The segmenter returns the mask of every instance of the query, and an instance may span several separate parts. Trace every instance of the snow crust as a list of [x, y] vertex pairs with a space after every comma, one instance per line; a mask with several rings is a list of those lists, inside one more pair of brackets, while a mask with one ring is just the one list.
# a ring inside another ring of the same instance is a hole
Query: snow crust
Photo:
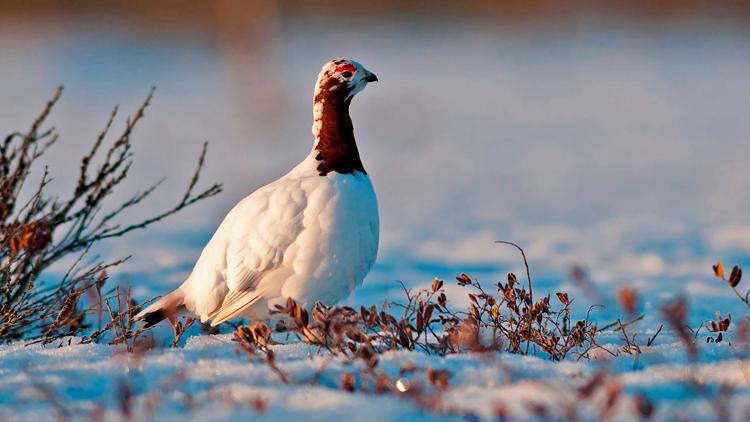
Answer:
[[[577, 392], [602, 368], [612, 375], [604, 381], [621, 385], [623, 394], [613, 409], [612, 420], [640, 420], [632, 397], [641, 393], [655, 405], [654, 420], [669, 421], [681, 416], [691, 420], [716, 420], [716, 403], [723, 397], [719, 386], [731, 387], [733, 392], [727, 406], [735, 420], [743, 420], [750, 405], [750, 356], [747, 345], [701, 344], [699, 361], [690, 365], [681, 344], [667, 332], [657, 346], [643, 347], [637, 363], [630, 354], [611, 359], [552, 362], [542, 357], [501, 354], [465, 354], [440, 357], [419, 352], [388, 352], [381, 357], [378, 367], [396, 381], [403, 365], [449, 370], [451, 386], [443, 395], [435, 409], [425, 410], [407, 393], [374, 394], [373, 390], [350, 393], [340, 388], [342, 373], [356, 374], [361, 367], [339, 358], [331, 360], [308, 345], [296, 342], [274, 346], [279, 367], [291, 376], [292, 384], [286, 384], [262, 361], [249, 361], [246, 354], [238, 352], [229, 334], [193, 336], [182, 348], [157, 348], [142, 356], [127, 354], [120, 347], [93, 344], [56, 347], [14, 343], [0, 347], [0, 418], [7, 420], [47, 420], [62, 415], [73, 420], [88, 420], [94, 416], [116, 421], [123, 417], [121, 396], [125, 385], [132, 394], [129, 410], [134, 421], [152, 418], [160, 420], [334, 420], [463, 420], [467, 416], [494, 421], [500, 408], [512, 420], [540, 420], [533, 408], [544, 404], [551, 420], [567, 420], [573, 407], [580, 420], [599, 420], [603, 397], [602, 388], [584, 401]], [[615, 333], [604, 333], [605, 347], [614, 351], [620, 344]], [[418, 372], [403, 377], [408, 381], [428, 387], [424, 376]], [[328, 365], [316, 383], [310, 383], [320, 366]]]

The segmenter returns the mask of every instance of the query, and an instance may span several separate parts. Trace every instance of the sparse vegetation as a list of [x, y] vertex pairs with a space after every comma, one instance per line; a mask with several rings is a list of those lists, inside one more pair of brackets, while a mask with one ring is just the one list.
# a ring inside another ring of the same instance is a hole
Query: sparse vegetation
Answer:
[[[285, 307], [277, 309], [292, 323], [279, 325], [277, 331], [294, 333], [294, 339], [315, 346], [319, 352], [342, 358], [359, 370], [342, 374], [338, 387], [345, 391], [396, 395], [411, 401], [426, 411], [475, 418], [472, 411], [445, 402], [442, 395], [451, 388], [452, 373], [406, 363], [395, 378], [378, 367], [379, 355], [394, 350], [418, 350], [428, 354], [483, 353], [500, 352], [546, 356], [555, 361], [568, 357], [589, 358], [592, 350], [601, 350], [608, 356], [633, 355], [635, 370], [643, 347], [651, 347], [662, 331], [663, 325], [642, 344], [637, 343], [638, 330], [633, 326], [644, 318], [636, 313], [640, 299], [635, 289], [621, 288], [616, 295], [623, 310], [631, 319], [625, 323], [620, 320], [601, 328], [621, 333], [623, 346], [619, 349], [599, 345], [596, 340], [599, 329], [587, 319], [569, 325], [571, 299], [560, 291], [556, 296], [562, 307], [553, 311], [548, 295], [531, 305], [531, 278], [527, 271], [529, 290], [519, 287], [515, 274], [508, 274], [507, 283], [497, 283], [495, 292], [489, 294], [477, 280], [463, 273], [455, 279], [458, 284], [467, 288], [470, 302], [468, 312], [449, 309], [443, 281], [435, 280], [430, 288], [414, 292], [404, 288], [405, 303], [386, 302], [379, 310], [375, 305], [369, 308], [331, 307], [317, 303], [310, 314], [290, 299]], [[641, 392], [626, 396], [617, 375], [604, 368], [583, 381], [560, 408], [534, 402], [526, 403], [528, 410], [541, 420], [578, 420], [584, 408], [601, 421], [612, 420], [619, 406], [632, 407], [634, 415], [643, 420], [650, 420], [658, 411], [653, 401]], [[285, 384], [315, 384], [327, 367], [322, 365], [312, 380], [296, 380], [277, 365], [273, 347], [272, 330], [262, 322], [236, 328], [233, 339], [251, 360], [263, 359]], [[690, 360], [695, 362], [699, 359], [698, 337], [701, 328], [691, 329], [687, 322], [687, 300], [679, 297], [663, 304], [661, 314], [682, 345]], [[699, 376], [691, 370], [685, 382], [688, 390], [709, 402], [718, 420], [728, 420], [736, 410], [730, 408], [732, 388], [724, 383], [718, 390], [707, 388]], [[724, 317], [717, 312], [717, 320], [708, 322], [708, 342], [720, 343], [730, 326], [731, 316]], [[716, 276], [724, 280], [745, 305], [749, 294], [741, 296], [736, 289], [741, 279], [742, 270], [735, 265], [729, 278], [724, 277], [722, 266], [720, 262], [714, 268]], [[499, 420], [505, 420], [514, 417], [501, 402], [493, 411]], [[579, 267], [572, 272], [580, 284], [590, 286], [586, 272]], [[737, 334], [739, 344], [747, 344], [749, 330], [746, 324]], [[671, 413], [675, 418], [684, 417], [676, 408]]]
[[[118, 136], [109, 136], [118, 113], [117, 107], [112, 112], [104, 127], [80, 162], [78, 179], [72, 192], [65, 197], [50, 193], [48, 187], [51, 177], [46, 169], [39, 166], [40, 159], [58, 141], [59, 135], [54, 127], [45, 128], [49, 116], [62, 94], [61, 86], [26, 132], [10, 132], [0, 143], [0, 342], [23, 339], [48, 343], [66, 336], [90, 334], [83, 341], [96, 341], [106, 332], [113, 332], [112, 343], [132, 342], [134, 334], [130, 318], [138, 308], [134, 300], [119, 289], [105, 293], [104, 286], [108, 278], [107, 270], [123, 261], [87, 263], [85, 258], [90, 248], [99, 242], [145, 228], [199, 201], [219, 193], [222, 187], [216, 183], [202, 192], [195, 192], [206, 154], [205, 143], [196, 169], [184, 194], [173, 208], [138, 222], [126, 224], [121, 219], [123, 212], [139, 205], [156, 190], [159, 181], [121, 203], [112, 203], [112, 193], [128, 176], [133, 160], [131, 137], [152, 98], [153, 89], [133, 116], [126, 119], [124, 127]], [[59, 277], [50, 274], [50, 267], [75, 257], [67, 272]], [[97, 326], [87, 317], [97, 315]], [[35, 176], [40, 180], [34, 187], [30, 185]], [[102, 313], [110, 319], [107, 323], [101, 322]], [[20, 203], [22, 197], [30, 198]]]
[[[455, 279], [458, 285], [466, 288], [470, 303], [467, 311], [451, 309], [441, 280], [434, 280], [430, 289], [424, 289], [414, 292], [404, 287], [405, 303], [387, 302], [379, 309], [375, 304], [368, 308], [361, 307], [359, 311], [347, 306], [327, 306], [318, 302], [310, 313], [289, 299], [285, 308], [278, 308], [275, 312], [284, 314], [293, 323], [279, 325], [277, 330], [293, 332], [297, 339], [316, 346], [336, 355], [375, 359], [378, 354], [392, 350], [419, 350], [429, 354], [445, 355], [466, 352], [505, 352], [519, 354], [543, 354], [554, 360], [561, 360], [571, 354], [584, 358], [592, 348], [598, 347], [595, 340], [597, 326], [586, 319], [570, 323], [570, 306], [572, 302], [566, 293], [557, 293], [555, 300], [561, 303], [561, 309], [554, 309], [549, 295], [533, 303], [527, 289], [519, 286], [515, 274], [509, 273], [506, 283], [497, 283], [492, 292], [487, 290], [478, 281], [463, 273]], [[240, 344], [266, 346], [271, 329], [257, 322], [251, 329], [240, 327], [235, 333], [235, 338]]]

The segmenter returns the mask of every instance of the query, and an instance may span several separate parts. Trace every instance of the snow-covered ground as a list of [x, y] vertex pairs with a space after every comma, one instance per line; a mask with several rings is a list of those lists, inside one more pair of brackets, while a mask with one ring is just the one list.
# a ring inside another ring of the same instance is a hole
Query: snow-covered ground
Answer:
[[[411, 21], [407, 18], [335, 26], [287, 15], [272, 27], [274, 43], [239, 60], [225, 60], [210, 33], [148, 33], [120, 21], [49, 22], [43, 26], [4, 21], [0, 28], [3, 76], [0, 80], [0, 130], [23, 129], [58, 83], [66, 84], [64, 97], [51, 117], [62, 136], [48, 157], [56, 188], [64, 192], [76, 158], [88, 147], [115, 103], [132, 111], [152, 84], [158, 86], [156, 98], [136, 136], [136, 166], [124, 196], [166, 175], [163, 192], [130, 217], [134, 219], [175, 203], [204, 139], [210, 140], [206, 181], [224, 181], [226, 192], [147, 231], [103, 244], [96, 252], [105, 257], [135, 256], [113, 273], [112, 283], [132, 285], [141, 300], [180, 284], [222, 215], [245, 194], [283, 173], [308, 152], [310, 137], [312, 84], [322, 62], [342, 54], [359, 60], [378, 74], [380, 82], [358, 97], [352, 109], [363, 158], [378, 191], [382, 220], [382, 245], [376, 267], [348, 304], [367, 305], [401, 298], [400, 280], [411, 287], [428, 286], [435, 276], [449, 280], [464, 271], [488, 285], [523, 267], [515, 251], [492, 244], [497, 239], [517, 241], [527, 250], [537, 295], [566, 290], [574, 300], [574, 317], [581, 318], [590, 305], [601, 304], [591, 315], [601, 327], [622, 317], [615, 291], [625, 285], [639, 291], [643, 320], [632, 326], [641, 345], [664, 323], [659, 308], [667, 300], [683, 294], [689, 302], [688, 324], [695, 328], [718, 312], [733, 314], [732, 331], [747, 312], [724, 283], [711, 277], [710, 265], [718, 259], [750, 268], [749, 118], [750, 44], [745, 26], [587, 27], [529, 27], [469, 21]], [[746, 345], [705, 344], [706, 330], [699, 332], [700, 359], [691, 365], [673, 333], [665, 327], [653, 347], [644, 347], [636, 365], [633, 356], [555, 363], [536, 357], [459, 355], [443, 358], [412, 352], [387, 353], [378, 366], [396, 381], [400, 367], [409, 364], [451, 371], [450, 387], [429, 411], [410, 393], [343, 392], [342, 373], [357, 373], [357, 368], [335, 358], [314, 386], [309, 383], [325, 358], [301, 343], [274, 347], [280, 366], [294, 381], [288, 386], [262, 362], [249, 362], [225, 334], [211, 337], [192, 330], [183, 348], [159, 348], [139, 357], [104, 344], [62, 347], [13, 344], [0, 346], [0, 420], [42, 420], [60, 414], [79, 419], [120, 418], [122, 401], [132, 391], [132, 420], [140, 420], [151, 411], [164, 420], [311, 419], [399, 420], [493, 418], [506, 411], [509, 417], [529, 417], [544, 404], [551, 419], [566, 419], [571, 403], [585, 420], [598, 419], [604, 394], [624, 390], [612, 413], [615, 420], [638, 420], [632, 398], [641, 394], [653, 403], [657, 420], [720, 420], [717, 410], [728, 409], [735, 420], [746, 420], [750, 406], [750, 356]], [[603, 367], [610, 373], [590, 399], [581, 398], [580, 388]], [[574, 263], [589, 268], [593, 286], [577, 286], [567, 275]], [[600, 340], [613, 351], [623, 346], [619, 334], [608, 332]], [[465, 305], [457, 287], [448, 282], [455, 306]], [[168, 342], [164, 327], [157, 329], [158, 345]], [[416, 375], [409, 375], [412, 387], [425, 382]]]
[[[529, 420], [539, 419], [570, 420], [573, 411], [582, 420], [600, 420], [608, 395], [620, 392], [607, 416], [614, 420], [639, 420], [638, 397], [645, 397], [653, 407], [653, 420], [719, 420], [722, 411], [728, 411], [731, 420], [745, 420], [750, 409], [750, 350], [747, 346], [703, 345], [699, 363], [688, 365], [682, 347], [667, 334], [654, 347], [644, 347], [637, 363], [628, 355], [613, 359], [554, 363], [541, 358], [512, 355], [491, 355], [461, 354], [443, 358], [416, 352], [390, 352], [381, 356], [378, 368], [402, 389], [375, 395], [372, 381], [364, 392], [358, 374], [361, 366], [338, 359], [329, 362], [325, 355], [301, 343], [275, 346], [278, 366], [289, 375], [292, 384], [286, 384], [262, 361], [249, 361], [245, 353], [238, 353], [229, 335], [191, 337], [183, 348], [157, 349], [142, 356], [125, 353], [115, 347], [100, 345], [82, 345], [57, 348], [13, 344], [0, 347], [0, 417], [4, 420], [48, 420], [62, 415], [78, 420], [117, 420], [129, 414], [132, 420], [239, 420], [248, 419], [271, 420], [464, 420], [468, 417], [495, 421], [501, 414], [510, 419]], [[440, 396], [428, 383], [422, 371], [401, 374], [399, 369], [412, 366], [450, 371], [450, 386]], [[342, 388], [343, 374], [355, 374], [355, 393]], [[588, 396], [586, 384], [602, 369], [609, 375], [598, 380]], [[316, 380], [316, 374], [321, 365], [328, 366]], [[615, 351], [617, 345], [606, 345]]]

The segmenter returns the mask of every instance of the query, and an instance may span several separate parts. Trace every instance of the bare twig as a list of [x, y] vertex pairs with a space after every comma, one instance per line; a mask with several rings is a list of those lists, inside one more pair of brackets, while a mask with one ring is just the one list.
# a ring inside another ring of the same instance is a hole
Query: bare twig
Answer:
[[[496, 241], [496, 243], [509, 245], [515, 247], [521, 254], [525, 267], [528, 284], [530, 302], [533, 303], [533, 291], [528, 262], [524, 250], [520, 246], [512, 242], [506, 241]], [[527, 342], [526, 349], [525, 353], [528, 354], [529, 347], [531, 342], [530, 338]], [[531, 337], [531, 321], [529, 321], [529, 337]]]
[[[205, 161], [207, 145], [203, 145], [196, 169], [178, 204], [165, 212], [132, 224], [122, 224], [118, 221], [123, 211], [138, 205], [155, 191], [161, 181], [150, 186], [119, 205], [111, 204], [111, 194], [125, 180], [132, 165], [131, 135], [142, 118], [153, 97], [154, 89], [150, 90], [146, 98], [132, 117], [127, 119], [123, 131], [108, 143], [107, 139], [119, 110], [115, 108], [110, 114], [103, 129], [95, 139], [88, 153], [81, 159], [75, 188], [69, 198], [52, 195], [47, 191], [49, 178], [46, 168], [38, 185], [27, 202], [19, 209], [17, 201], [39, 159], [58, 138], [54, 128], [42, 129], [63, 92], [60, 86], [26, 133], [12, 132], [0, 142], [0, 342], [22, 338], [47, 343], [66, 335], [83, 334], [91, 329], [85, 315], [94, 311], [99, 315], [106, 309], [111, 321], [90, 334], [85, 341], [103, 338], [104, 331], [111, 330], [115, 332], [114, 342], [128, 342], [130, 349], [133, 345], [131, 340], [139, 334], [131, 328], [130, 313], [135, 309], [127, 291], [122, 298], [116, 288], [115, 297], [104, 300], [100, 289], [108, 277], [106, 269], [123, 261], [85, 263], [83, 259], [92, 245], [102, 240], [122, 236], [134, 230], [145, 228], [221, 191], [221, 184], [215, 184], [200, 192], [195, 192]], [[73, 264], [58, 283], [42, 280], [42, 276], [52, 265], [73, 254], [75, 258]], [[101, 209], [113, 209], [101, 217]]]

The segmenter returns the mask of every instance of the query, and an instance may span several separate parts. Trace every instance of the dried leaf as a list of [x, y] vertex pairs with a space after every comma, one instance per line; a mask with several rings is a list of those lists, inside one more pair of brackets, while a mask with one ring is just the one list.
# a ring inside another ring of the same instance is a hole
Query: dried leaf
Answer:
[[355, 390], [355, 382], [354, 378], [351, 374], [347, 373], [343, 373], [341, 376], [341, 389], [348, 392], [354, 392]]
[[722, 332], [727, 331], [731, 323], [731, 315], [727, 314], [727, 318], [722, 318], [721, 312], [717, 311], [716, 316], [716, 321], [711, 321], [709, 327], [708, 326], [709, 331], [714, 332]]
[[261, 414], [265, 413], [268, 407], [268, 403], [266, 398], [262, 396], [259, 395], [252, 399], [250, 403], [252, 407], [257, 413]]
[[452, 374], [446, 370], [440, 370], [428, 369], [428, 379], [431, 385], [441, 391], [447, 390], [449, 386], [449, 381]]
[[636, 292], [634, 290], [627, 287], [619, 288], [618, 295], [618, 299], [621, 306], [627, 314], [632, 316], [636, 313], [638, 301], [638, 297]]
[[456, 281], [457, 280], [459, 285], [463, 286], [471, 283], [471, 279], [467, 274], [463, 273], [456, 277]]
[[686, 315], [687, 317], [687, 305], [686, 301], [683, 297], [679, 297], [669, 302], [665, 303], [661, 308], [661, 312], [671, 327], [677, 334], [687, 351], [690, 358], [694, 360], [698, 358], [698, 350], [695, 344], [693, 337], [687, 328]]
[[401, 345], [405, 348], [409, 350], [411, 350], [411, 341], [405, 330], [401, 329], [398, 333], [399, 341]]
[[515, 274], [513, 273], [508, 273], [507, 277], [508, 283], [511, 286], [517, 283], [517, 278]]
[[441, 293], [438, 297], [438, 302], [440, 306], [445, 307], [447, 304], [447, 298], [445, 294], [443, 293]]
[[633, 400], [638, 413], [642, 418], [647, 419], [651, 418], [654, 412], [654, 407], [651, 401], [646, 397], [642, 394], [639, 393], [634, 395]]
[[715, 276], [716, 277], [724, 280], [725, 276], [723, 265], [721, 261], [717, 261], [717, 264], [713, 265], [713, 268]]
[[432, 314], [434, 310], [434, 306], [433, 304], [429, 304], [426, 308], [424, 314], [424, 319], [425, 325], [429, 325], [431, 321]]
[[16, 236], [10, 239], [9, 246], [13, 256], [17, 255], [21, 250], [26, 250], [32, 253], [43, 249], [52, 241], [52, 234], [50, 226], [48, 222], [44, 220], [30, 223], [24, 226]]
[[374, 392], [377, 395], [384, 393], [390, 389], [390, 380], [385, 374], [381, 374], [377, 376]]
[[742, 270], [738, 267], [740, 266], [735, 265], [731, 271], [729, 279], [727, 280], [728, 284], [732, 287], [736, 287], [740, 282], [742, 277]]
[[435, 292], [436, 292], [441, 289], [443, 285], [443, 281], [436, 278], [435, 278], [432, 284], [432, 291]]

